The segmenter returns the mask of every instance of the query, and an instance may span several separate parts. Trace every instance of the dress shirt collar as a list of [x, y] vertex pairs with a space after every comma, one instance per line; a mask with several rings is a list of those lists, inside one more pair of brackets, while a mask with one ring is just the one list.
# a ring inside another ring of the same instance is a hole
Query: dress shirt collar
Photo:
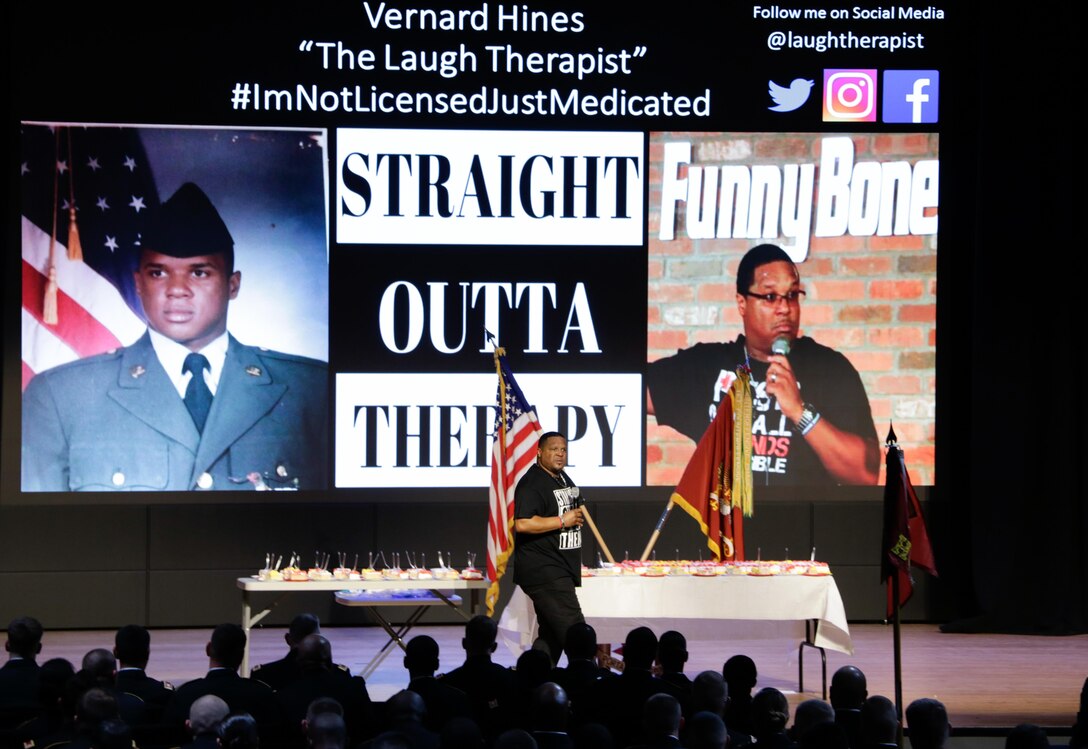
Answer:
[[[180, 396], [183, 398], [192, 373], [183, 373], [183, 366], [186, 358], [191, 351], [186, 347], [149, 328], [150, 339], [156, 355]], [[209, 368], [205, 373], [205, 380], [213, 396], [215, 395], [223, 370], [229, 342], [229, 334], [225, 332], [197, 353], [203, 354], [208, 360]]]

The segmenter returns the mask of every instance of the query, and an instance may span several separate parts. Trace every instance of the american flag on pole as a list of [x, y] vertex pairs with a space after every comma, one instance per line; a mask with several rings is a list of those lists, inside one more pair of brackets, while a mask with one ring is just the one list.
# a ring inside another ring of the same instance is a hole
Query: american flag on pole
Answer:
[[[133, 272], [137, 264], [140, 232], [147, 217], [159, 204], [158, 194], [137, 129], [117, 127], [22, 124], [20, 164], [22, 283], [22, 388], [39, 371], [135, 342], [146, 328], [134, 287]], [[82, 257], [71, 253], [73, 207]]]
[[513, 546], [514, 496], [517, 484], [534, 462], [539, 437], [543, 433], [533, 408], [529, 405], [511, 373], [502, 348], [495, 348], [495, 360], [498, 377], [497, 416], [495, 425], [490, 486], [487, 555], [487, 572], [490, 583], [486, 596], [488, 616], [493, 616], [494, 608], [499, 596], [499, 581], [505, 571]]

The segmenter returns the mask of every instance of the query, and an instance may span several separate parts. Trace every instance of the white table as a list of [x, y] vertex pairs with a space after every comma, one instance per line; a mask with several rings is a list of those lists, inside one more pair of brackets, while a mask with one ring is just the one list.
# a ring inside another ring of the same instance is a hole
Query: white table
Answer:
[[[725, 575], [710, 577], [675, 575], [653, 578], [632, 575], [586, 577], [577, 591], [583, 614], [596, 631], [600, 642], [622, 642], [630, 630], [638, 626], [648, 626], [657, 631], [664, 627], [678, 630], [690, 637], [720, 637], [722, 622], [758, 622], [762, 629], [768, 621], [782, 624], [773, 628], [775, 636], [788, 636], [799, 643], [799, 679], [803, 690], [803, 648], [812, 647], [820, 649], [826, 690], [826, 649], [852, 654], [853, 648], [842, 600], [833, 576], [776, 575], [768, 576]], [[530, 602], [518, 587], [500, 618], [500, 631], [523, 648], [531, 645], [536, 633], [536, 617]]]
[[[468, 591], [470, 595], [470, 610], [476, 611], [480, 605], [482, 593], [487, 590], [488, 584], [486, 580], [443, 579], [415, 580], [334, 580], [296, 582], [276, 581], [264, 581], [253, 576], [237, 578], [237, 586], [242, 592], [242, 626], [247, 636], [241, 671], [244, 676], [249, 676], [249, 637], [251, 628], [268, 615], [284, 596], [293, 593], [317, 592], [368, 591], [387, 592], [388, 597], [352, 604], [364, 606], [397, 605], [416, 607], [417, 611], [410, 619], [413, 624], [417, 620], [421, 603], [410, 598], [396, 599], [395, 592], [413, 590], [430, 591], [431, 595], [460, 611], [446, 593], [452, 591]], [[277, 595], [265, 608], [254, 614], [251, 595], [257, 593], [268, 593]], [[399, 643], [406, 631], [393, 635], [386, 623], [384, 628]], [[378, 620], [381, 624], [385, 620], [379, 616]]]

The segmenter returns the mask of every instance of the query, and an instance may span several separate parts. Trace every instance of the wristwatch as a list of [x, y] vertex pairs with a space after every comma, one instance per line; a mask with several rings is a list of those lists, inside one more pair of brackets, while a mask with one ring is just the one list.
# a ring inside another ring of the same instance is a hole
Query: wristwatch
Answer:
[[821, 415], [811, 403], [804, 403], [801, 417], [796, 423], [797, 428], [799, 429], [802, 436], [807, 435], [820, 419]]

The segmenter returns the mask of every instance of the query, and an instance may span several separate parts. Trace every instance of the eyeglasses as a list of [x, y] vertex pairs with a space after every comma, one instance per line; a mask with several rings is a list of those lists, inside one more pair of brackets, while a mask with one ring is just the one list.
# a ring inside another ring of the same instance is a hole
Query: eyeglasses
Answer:
[[798, 304], [807, 293], [802, 290], [793, 290], [783, 294], [771, 293], [763, 294], [747, 291], [741, 293], [747, 297], [751, 297], [760, 300], [769, 306], [774, 307], [781, 300], [785, 300], [788, 305]]

